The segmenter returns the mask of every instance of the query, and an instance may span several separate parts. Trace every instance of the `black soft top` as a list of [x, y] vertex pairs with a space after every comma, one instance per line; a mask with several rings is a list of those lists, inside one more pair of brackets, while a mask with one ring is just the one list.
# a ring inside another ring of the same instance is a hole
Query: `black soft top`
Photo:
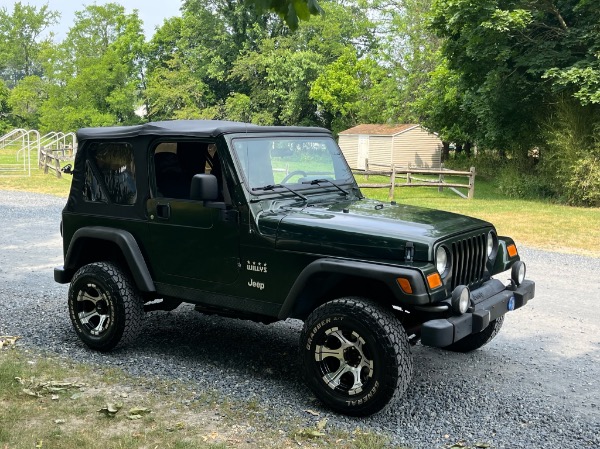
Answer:
[[295, 133], [331, 133], [327, 129], [314, 127], [270, 126], [262, 126], [240, 122], [213, 120], [174, 120], [167, 121], [150, 122], [142, 125], [87, 128], [82, 128], [77, 131], [77, 140], [81, 141], [89, 139], [118, 138], [129, 138], [143, 135], [170, 136], [174, 135], [192, 137], [215, 137], [223, 134], [240, 133], [286, 132]]

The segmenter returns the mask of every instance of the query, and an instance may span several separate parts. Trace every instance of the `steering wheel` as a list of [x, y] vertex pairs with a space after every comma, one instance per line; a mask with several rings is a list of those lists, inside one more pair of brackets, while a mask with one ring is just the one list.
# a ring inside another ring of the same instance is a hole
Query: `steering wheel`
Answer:
[[294, 176], [298, 175], [307, 176], [307, 173], [301, 170], [297, 170], [291, 172], [282, 179], [281, 183], [283, 184], [287, 182], [288, 180]]

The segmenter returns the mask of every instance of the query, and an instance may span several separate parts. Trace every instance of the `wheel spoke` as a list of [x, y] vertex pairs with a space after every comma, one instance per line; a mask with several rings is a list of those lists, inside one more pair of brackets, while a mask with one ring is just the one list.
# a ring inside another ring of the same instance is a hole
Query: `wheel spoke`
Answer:
[[333, 389], [337, 388], [340, 384], [340, 378], [346, 373], [352, 371], [352, 367], [347, 364], [344, 361], [336, 371], [332, 373], [328, 373], [323, 376], [323, 379], [328, 386]]
[[333, 357], [343, 362], [344, 360], [344, 354], [343, 352], [344, 348], [332, 349], [324, 345], [317, 345], [315, 349], [315, 360], [320, 361], [328, 357]]
[[82, 325], [86, 325], [89, 324], [90, 319], [97, 316], [100, 316], [97, 311], [94, 308], [92, 311], [86, 312], [80, 312], [78, 315], [80, 321]]
[[108, 318], [108, 315], [99, 315], [100, 319], [98, 324], [95, 328], [91, 330], [91, 333], [98, 335], [99, 334], [103, 331], [105, 330], [105, 324]]
[[88, 301], [94, 304], [95, 305], [100, 298], [99, 296], [93, 297], [95, 296], [91, 296], [88, 292], [80, 292], [80, 294], [77, 299], [80, 302], [84, 302]]

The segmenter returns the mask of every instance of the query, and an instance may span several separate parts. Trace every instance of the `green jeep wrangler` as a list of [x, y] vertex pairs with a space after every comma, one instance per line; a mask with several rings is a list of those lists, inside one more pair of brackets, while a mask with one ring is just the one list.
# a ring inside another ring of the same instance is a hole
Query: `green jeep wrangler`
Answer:
[[[534, 296], [534, 282], [527, 280], [513, 239], [498, 236], [491, 223], [451, 213], [367, 199], [362, 195], [341, 152], [330, 132], [322, 128], [261, 126], [227, 121], [162, 121], [137, 126], [79, 129], [79, 148], [74, 162], [72, 188], [62, 215], [64, 266], [53, 270], [56, 282], [69, 283], [68, 304], [74, 329], [85, 345], [103, 352], [134, 341], [146, 310], [172, 310], [183, 302], [194, 304], [197, 311], [269, 323], [293, 317], [304, 321], [299, 344], [303, 377], [312, 391], [325, 405], [338, 412], [358, 416], [376, 413], [407, 389], [412, 375], [411, 345], [418, 343], [464, 353], [482, 347], [499, 332], [506, 312], [522, 307]], [[508, 285], [491, 277], [511, 269]]]

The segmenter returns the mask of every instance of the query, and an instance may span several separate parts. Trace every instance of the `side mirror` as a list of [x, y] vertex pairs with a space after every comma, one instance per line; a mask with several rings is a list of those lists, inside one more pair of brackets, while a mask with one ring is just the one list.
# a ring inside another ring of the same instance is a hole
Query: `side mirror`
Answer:
[[190, 191], [190, 199], [200, 201], [214, 201], [218, 199], [218, 184], [217, 179], [214, 175], [208, 174], [197, 174], [193, 176]]

